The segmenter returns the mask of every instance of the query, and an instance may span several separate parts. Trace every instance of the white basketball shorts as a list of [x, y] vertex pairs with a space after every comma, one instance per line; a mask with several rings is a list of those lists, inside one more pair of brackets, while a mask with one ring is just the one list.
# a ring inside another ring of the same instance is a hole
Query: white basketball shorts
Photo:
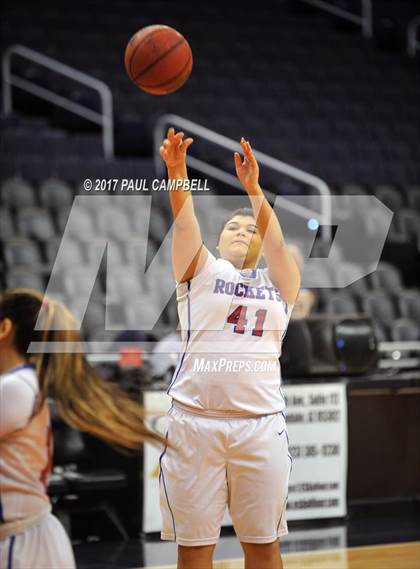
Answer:
[[75, 569], [76, 565], [70, 541], [62, 525], [58, 519], [51, 514], [47, 514], [40, 523], [30, 529], [0, 541], [0, 567], [6, 569]]
[[240, 541], [251, 543], [270, 543], [288, 532], [285, 512], [292, 459], [288, 451], [288, 440], [285, 419], [282, 413], [252, 418], [216, 418], [195, 414], [173, 406], [169, 412], [167, 441], [173, 446], [165, 449], [160, 458], [160, 499], [163, 522], [161, 538], [186, 546], [197, 546], [217, 544], [226, 507], [228, 506], [236, 534]]

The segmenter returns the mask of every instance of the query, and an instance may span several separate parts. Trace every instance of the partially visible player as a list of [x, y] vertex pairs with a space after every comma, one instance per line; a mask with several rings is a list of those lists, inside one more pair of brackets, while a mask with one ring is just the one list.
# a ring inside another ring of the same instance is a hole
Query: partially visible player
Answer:
[[[72, 352], [64, 353], [70, 342], [82, 347], [76, 321], [70, 312], [60, 303], [45, 299], [37, 292], [25, 289], [11, 289], [0, 295], [0, 567], [11, 569], [73, 569], [75, 565], [71, 544], [61, 523], [51, 513], [51, 507], [47, 492], [48, 481], [52, 465], [52, 437], [47, 395], [55, 399], [58, 411], [64, 420], [74, 427], [91, 433], [114, 445], [129, 449], [136, 449], [146, 440], [161, 442], [159, 435], [146, 429], [142, 421], [142, 407], [113, 385], [102, 380], [88, 363], [83, 353]], [[62, 353], [49, 353], [47, 342], [60, 342]], [[30, 342], [40, 342], [39, 353], [27, 354]], [[34, 330], [38, 320], [38, 330]]]
[[[201, 232], [194, 210], [191, 192], [182, 187], [169, 193], [174, 220], [172, 256], [183, 342], [183, 352], [168, 391], [174, 402], [168, 416], [167, 440], [172, 445], [161, 455], [160, 466], [161, 509], [163, 518], [162, 538], [178, 542], [178, 569], [210, 569], [225, 510], [228, 505], [236, 533], [245, 553], [245, 569], [282, 569], [278, 538], [287, 533], [285, 511], [291, 462], [284, 414], [285, 402], [282, 395], [279, 357], [283, 340], [300, 284], [300, 274], [296, 262], [285, 241], [279, 222], [258, 183], [259, 168], [249, 143], [242, 138], [243, 160], [237, 152], [234, 159], [238, 178], [249, 197], [252, 207], [233, 211], [224, 224], [218, 240], [219, 259], [215, 258], [202, 242]], [[171, 128], [160, 150], [167, 167], [169, 179], [187, 179], [186, 152], [192, 141]], [[267, 269], [257, 269], [262, 253], [266, 258]]]

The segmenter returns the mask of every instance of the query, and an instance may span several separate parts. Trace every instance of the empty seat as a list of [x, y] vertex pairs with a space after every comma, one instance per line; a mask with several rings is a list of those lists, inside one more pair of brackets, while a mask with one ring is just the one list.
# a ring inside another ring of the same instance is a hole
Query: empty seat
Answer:
[[66, 229], [69, 236], [72, 236], [81, 241], [88, 241], [97, 236], [97, 232], [95, 228], [94, 223], [90, 211], [79, 208], [76, 210], [63, 210], [59, 212], [58, 219], [58, 223], [60, 231], [62, 234]]
[[404, 205], [404, 201], [402, 193], [396, 188], [392, 186], [379, 186], [374, 189], [376, 197], [388, 207], [394, 213], [402, 209]]
[[302, 287], [309, 288], [313, 288], [330, 289], [333, 283], [330, 274], [315, 265], [314, 266], [309, 263], [304, 266], [302, 273]]
[[402, 275], [397, 267], [387, 262], [380, 262], [376, 270], [369, 275], [372, 288], [384, 289], [391, 294], [397, 294], [403, 287]]
[[[166, 219], [163, 213], [156, 207], [152, 207], [149, 220], [149, 232], [151, 237], [157, 242], [162, 240], [170, 229], [170, 223]], [[132, 215], [133, 226], [135, 234], [144, 235], [145, 228], [143, 224], [144, 222], [144, 217], [137, 215], [137, 211], [133, 210]]]
[[420, 214], [420, 187], [418, 186], [413, 186], [415, 187], [411, 187], [407, 188], [407, 195], [409, 206], [419, 214]]
[[383, 326], [376, 322], [373, 322], [373, 326], [376, 338], [378, 342], [386, 342], [390, 340], [389, 335], [387, 331]]
[[377, 290], [366, 293], [364, 297], [361, 299], [364, 312], [371, 316], [373, 320], [384, 326], [390, 327], [396, 318], [396, 311], [391, 300], [386, 292]]
[[[46, 243], [46, 250], [47, 260], [49, 264], [53, 265], [57, 264], [60, 268], [64, 268], [76, 265], [83, 265], [85, 261], [80, 245], [76, 240], [70, 239], [72, 240], [67, 239], [62, 243], [61, 239], [56, 239]], [[61, 247], [60, 255], [58, 256], [60, 245]]]
[[133, 301], [125, 304], [126, 315], [129, 326], [130, 329], [147, 331], [152, 329], [154, 327], [155, 323], [162, 313], [163, 308], [159, 300], [149, 296], [150, 297], [139, 299], [133, 299]]
[[108, 238], [93, 238], [85, 243], [82, 244], [89, 264], [94, 263], [98, 263], [103, 257], [106, 252], [107, 266], [119, 266], [125, 264], [125, 259], [122, 251], [122, 247], [112, 239]]
[[399, 292], [398, 299], [398, 306], [400, 315], [405, 318], [409, 318], [416, 322], [420, 322], [420, 290], [405, 290]]
[[130, 302], [141, 296], [144, 291], [144, 288], [138, 271], [124, 266], [120, 266], [119, 270], [114, 270], [107, 274], [107, 294], [109, 298], [126, 302]]
[[12, 288], [18, 287], [21, 288], [27, 288], [34, 289], [39, 292], [44, 292], [45, 288], [44, 280], [41, 274], [36, 272], [33, 272], [26, 267], [13, 267], [7, 271], [6, 276], [6, 281], [7, 287]]
[[391, 331], [391, 337], [393, 341], [417, 341], [420, 337], [420, 324], [418, 321], [417, 323], [407, 318], [400, 318], [395, 320], [392, 326]]
[[[78, 297], [89, 298], [93, 292], [98, 275], [90, 266], [80, 266], [78, 267], [72, 267], [64, 272], [62, 277], [64, 289], [68, 297], [72, 300], [78, 298]], [[101, 287], [100, 294], [104, 293], [103, 292]]]
[[405, 235], [409, 238], [417, 242], [420, 236], [420, 214], [415, 211], [408, 209], [404, 208], [399, 211], [396, 215], [396, 223], [397, 223], [401, 233]]
[[55, 237], [55, 230], [50, 215], [48, 211], [40, 208], [25, 208], [18, 211], [17, 223], [19, 231], [23, 236], [36, 239], [40, 241], [47, 241]]
[[13, 221], [12, 216], [9, 210], [4, 207], [0, 207], [0, 240], [4, 240], [15, 236], [15, 229]]
[[4, 255], [6, 262], [9, 267], [16, 266], [23, 266], [30, 267], [42, 265], [42, 258], [38, 245], [32, 241], [21, 238], [17, 238], [15, 239], [11, 239], [4, 242]]
[[124, 210], [118, 209], [115, 205], [101, 208], [96, 212], [96, 222], [101, 235], [113, 238], [113, 239], [126, 241], [133, 236], [133, 230], [128, 216]]
[[1, 200], [4, 204], [14, 208], [32, 207], [36, 205], [35, 193], [33, 186], [23, 179], [19, 177], [14, 177], [4, 181], [1, 188]]
[[[335, 286], [342, 288], [345, 287], [350, 292], [360, 296], [364, 295], [369, 289], [366, 277], [360, 278], [360, 270], [356, 264], [344, 262], [338, 263], [335, 268]], [[348, 285], [346, 284], [350, 281], [355, 281]]]
[[128, 263], [131, 267], [141, 271], [145, 266], [145, 260], [152, 261], [157, 252], [158, 249], [155, 243], [150, 239], [142, 239], [135, 236], [130, 240], [125, 243], [125, 253]]
[[89, 301], [86, 309], [84, 312], [85, 301], [75, 298], [70, 305], [70, 309], [76, 318], [81, 324], [84, 332], [89, 335], [92, 335], [96, 330], [105, 328], [105, 307], [103, 303], [98, 301]]
[[354, 314], [358, 313], [358, 309], [357, 304], [353, 297], [349, 294], [345, 292], [336, 291], [338, 292], [330, 292], [327, 297], [325, 301], [325, 307], [324, 312], [334, 314]]
[[69, 210], [73, 202], [74, 196], [72, 189], [66, 182], [57, 178], [51, 178], [46, 180], [41, 184], [40, 193], [41, 204], [46, 208], [54, 210], [62, 210], [64, 209]]

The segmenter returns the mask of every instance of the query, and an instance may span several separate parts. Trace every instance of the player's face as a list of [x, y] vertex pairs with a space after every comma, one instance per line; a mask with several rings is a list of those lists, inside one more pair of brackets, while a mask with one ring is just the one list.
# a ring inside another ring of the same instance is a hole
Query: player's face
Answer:
[[256, 225], [254, 217], [237, 215], [230, 219], [225, 225], [223, 230], [220, 235], [218, 244], [219, 248], [220, 256], [224, 259], [228, 260], [237, 267], [253, 268], [257, 265], [262, 252], [262, 240]]

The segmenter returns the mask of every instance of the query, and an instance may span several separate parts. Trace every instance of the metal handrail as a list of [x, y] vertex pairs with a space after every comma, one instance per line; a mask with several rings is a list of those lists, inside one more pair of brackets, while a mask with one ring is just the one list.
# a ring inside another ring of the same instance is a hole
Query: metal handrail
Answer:
[[301, 0], [301, 1], [349, 21], [356, 24], [360, 25], [364, 36], [368, 38], [371, 38], [373, 34], [372, 21], [372, 0], [361, 0], [362, 15], [359, 16], [342, 8], [335, 6], [324, 0]]
[[[114, 154], [113, 109], [113, 101], [111, 89], [103, 82], [45, 55], [24, 46], [16, 44], [9, 47], [4, 53], [2, 59], [2, 71], [3, 111], [6, 115], [11, 113], [13, 107], [12, 86], [18, 87], [34, 95], [50, 102], [101, 126], [104, 154], [106, 158], [112, 158]], [[11, 74], [11, 59], [13, 55], [18, 55], [56, 72], [97, 91], [101, 101], [102, 112], [98, 113], [34, 83]]]
[[[301, 217], [321, 217], [322, 231], [322, 239], [330, 244], [331, 237], [331, 193], [329, 187], [322, 179], [290, 165], [259, 151], [254, 151], [255, 156], [259, 163], [290, 177], [300, 181], [316, 189], [321, 197], [321, 213], [292, 202], [286, 198], [274, 194], [265, 190], [265, 195], [270, 199], [279, 203], [287, 210]], [[172, 125], [197, 135], [233, 152], [242, 150], [239, 143], [227, 137], [182, 117], [172, 114], [167, 114], [160, 117], [155, 124], [154, 133], [154, 145], [155, 167], [158, 176], [164, 177], [164, 164], [160, 156], [159, 150], [166, 133], [166, 125]], [[205, 174], [237, 188], [242, 189], [240, 182], [236, 177], [221, 169], [191, 156], [187, 155], [187, 164]]]
[[407, 29], [407, 52], [409, 56], [414, 57], [416, 56], [416, 52], [420, 50], [420, 41], [417, 39], [420, 26], [420, 16], [418, 16], [413, 19], [410, 22]]

